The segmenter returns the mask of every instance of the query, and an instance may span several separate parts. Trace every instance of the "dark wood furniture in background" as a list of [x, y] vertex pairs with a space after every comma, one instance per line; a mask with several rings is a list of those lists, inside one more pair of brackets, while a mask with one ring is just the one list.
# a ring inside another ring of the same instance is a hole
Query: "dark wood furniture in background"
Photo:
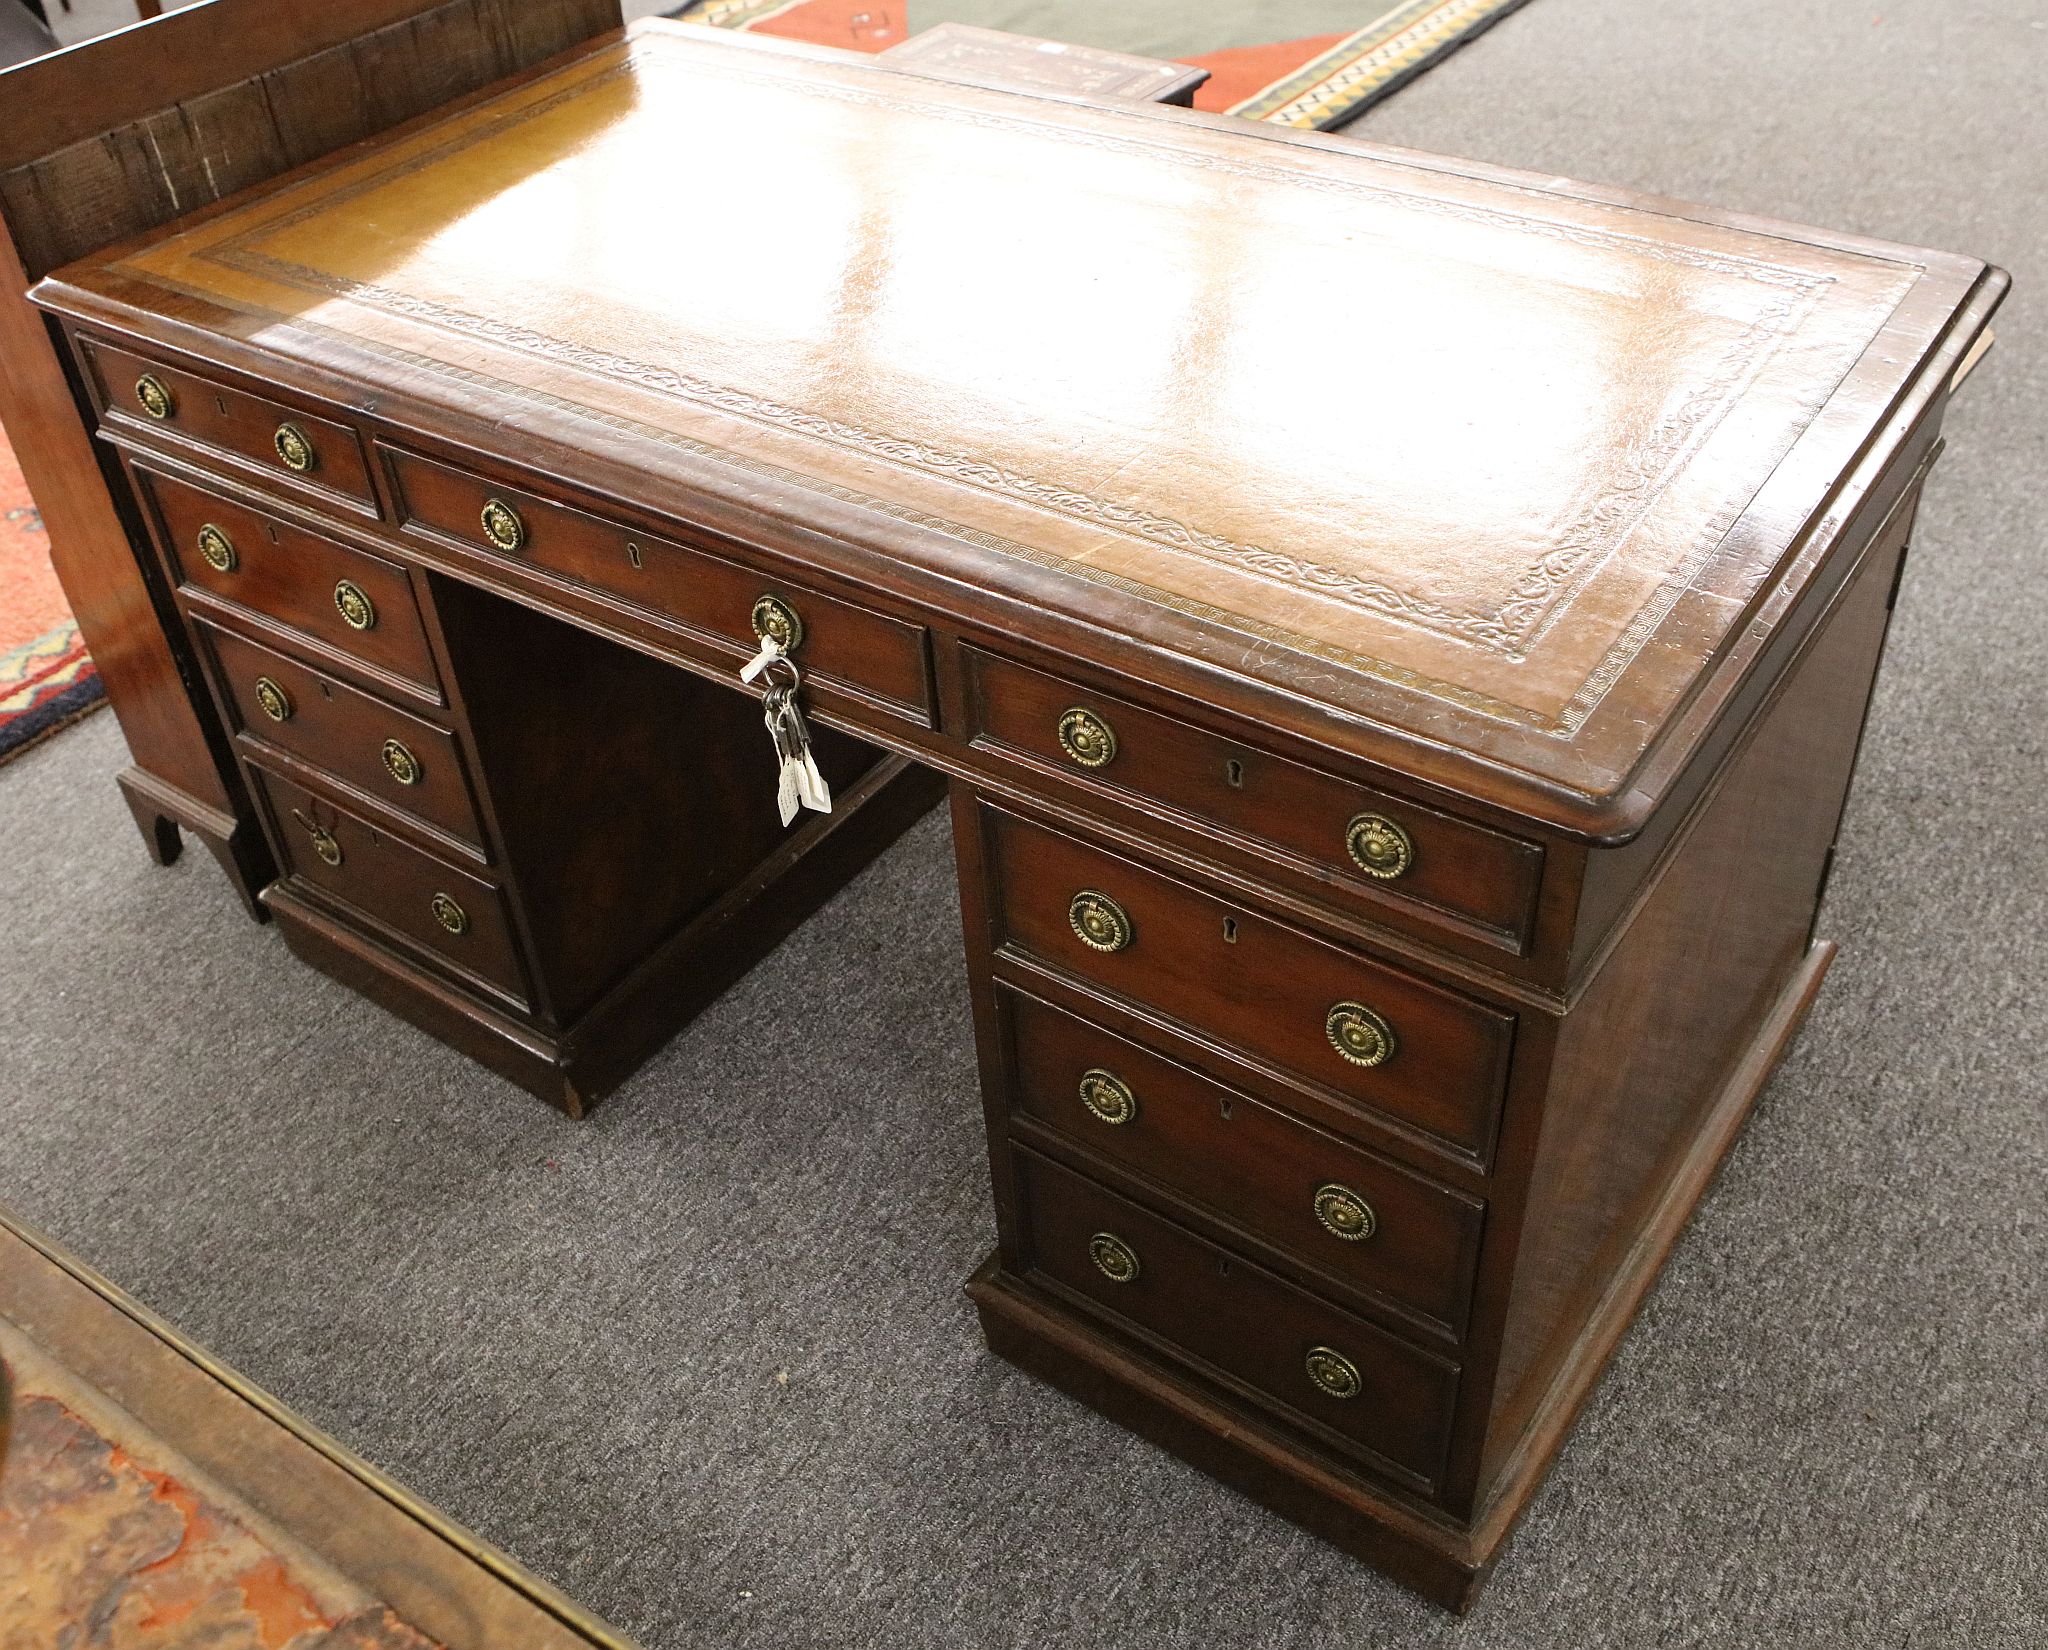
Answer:
[[[1221, 118], [964, 88], [787, 42], [651, 24], [284, 182], [58, 271], [34, 295], [61, 323], [126, 511], [146, 524], [180, 644], [201, 664], [282, 877], [263, 897], [301, 954], [566, 1105], [595, 1095], [746, 959], [747, 947], [829, 889], [923, 802], [914, 763], [949, 775], [1000, 1242], [971, 1287], [991, 1345], [1450, 1606], [1468, 1605], [1828, 964], [1811, 934], [1909, 533], [1951, 388], [2007, 286], [1980, 262]], [[774, 763], [735, 673], [767, 633], [792, 642], [823, 761], [852, 807], [782, 838], [765, 812]]]
[[0, 74], [0, 417], [47, 528], [56, 569], [133, 758], [119, 782], [152, 854], [166, 864], [179, 852], [181, 826], [213, 851], [254, 916], [259, 892], [276, 874], [246, 791], [183, 636], [123, 490], [110, 491], [49, 334], [22, 294], [55, 266], [283, 173], [524, 69], [620, 23], [617, 0], [213, 0]]

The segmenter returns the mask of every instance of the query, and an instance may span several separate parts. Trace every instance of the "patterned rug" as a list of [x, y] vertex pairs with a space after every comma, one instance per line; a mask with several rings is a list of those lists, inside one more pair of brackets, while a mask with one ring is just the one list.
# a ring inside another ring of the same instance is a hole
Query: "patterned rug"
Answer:
[[47, 537], [11, 448], [0, 435], [0, 764], [104, 703], [104, 690], [50, 564]]
[[1374, 0], [1125, 0], [1112, 4], [1098, 0], [695, 0], [675, 14], [695, 23], [778, 35], [877, 53], [940, 21], [957, 21], [1081, 45], [1173, 59], [1210, 70], [1212, 79], [1195, 93], [1195, 107], [1308, 129], [1329, 130], [1350, 120], [1527, 0], [1407, 0], [1387, 7], [1360, 27], [1358, 17], [1374, 10]]

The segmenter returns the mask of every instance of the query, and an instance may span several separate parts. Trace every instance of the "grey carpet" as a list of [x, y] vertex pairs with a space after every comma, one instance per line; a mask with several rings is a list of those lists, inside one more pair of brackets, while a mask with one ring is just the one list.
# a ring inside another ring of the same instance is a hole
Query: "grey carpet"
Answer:
[[585, 1124], [573, 1127], [302, 968], [240, 916], [210, 863], [149, 867], [109, 781], [123, 754], [103, 718], [0, 771], [0, 1201], [40, 1223], [285, 1400], [653, 1646], [1574, 1646], [2038, 1646], [2045, 1630], [2043, 1070], [2048, 1061], [2048, 789], [2043, 783], [2048, 597], [2038, 566], [2048, 460], [2048, 245], [2039, 160], [2048, 149], [2048, 22], [2036, 0], [1540, 0], [1365, 119], [1359, 133], [1994, 256], [2020, 279], [1997, 349], [1954, 415], [1906, 586], [1824, 929], [1846, 947], [1818, 1007], [1529, 1514], [1478, 1614], [1461, 1626], [985, 1355], [957, 1284], [991, 1241], [944, 820], [923, 826]]

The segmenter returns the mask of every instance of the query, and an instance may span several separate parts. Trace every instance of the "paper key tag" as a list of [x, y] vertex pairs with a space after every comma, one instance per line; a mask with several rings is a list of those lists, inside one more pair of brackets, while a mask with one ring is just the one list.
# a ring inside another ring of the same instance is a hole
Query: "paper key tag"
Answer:
[[772, 635], [763, 638], [760, 650], [739, 672], [739, 679], [744, 683], [750, 684], [778, 658], [783, 657], [783, 647]]

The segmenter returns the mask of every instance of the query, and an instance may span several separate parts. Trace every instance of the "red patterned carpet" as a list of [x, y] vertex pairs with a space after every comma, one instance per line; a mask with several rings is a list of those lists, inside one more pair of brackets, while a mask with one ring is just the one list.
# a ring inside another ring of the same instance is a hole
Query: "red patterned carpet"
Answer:
[[104, 703], [103, 688], [50, 565], [47, 538], [11, 448], [0, 435], [0, 763]]
[[937, 19], [991, 24], [1022, 34], [1163, 56], [1210, 70], [1212, 79], [1195, 93], [1195, 108], [1322, 131], [1343, 125], [1526, 0], [1333, 0], [1328, 6], [1283, 8], [1299, 24], [1313, 15], [1345, 25], [1336, 32], [1214, 49], [1221, 30], [1238, 27], [1243, 11], [1285, 33], [1284, 25], [1230, 0], [1187, 4], [1161, 39], [1158, 7], [1134, 11], [1119, 30], [1115, 9], [1099, 0], [1046, 0], [992, 7], [987, 0], [925, 4], [913, 18], [911, 0], [696, 0], [676, 13], [688, 21], [782, 36], [867, 52], [882, 52]]

